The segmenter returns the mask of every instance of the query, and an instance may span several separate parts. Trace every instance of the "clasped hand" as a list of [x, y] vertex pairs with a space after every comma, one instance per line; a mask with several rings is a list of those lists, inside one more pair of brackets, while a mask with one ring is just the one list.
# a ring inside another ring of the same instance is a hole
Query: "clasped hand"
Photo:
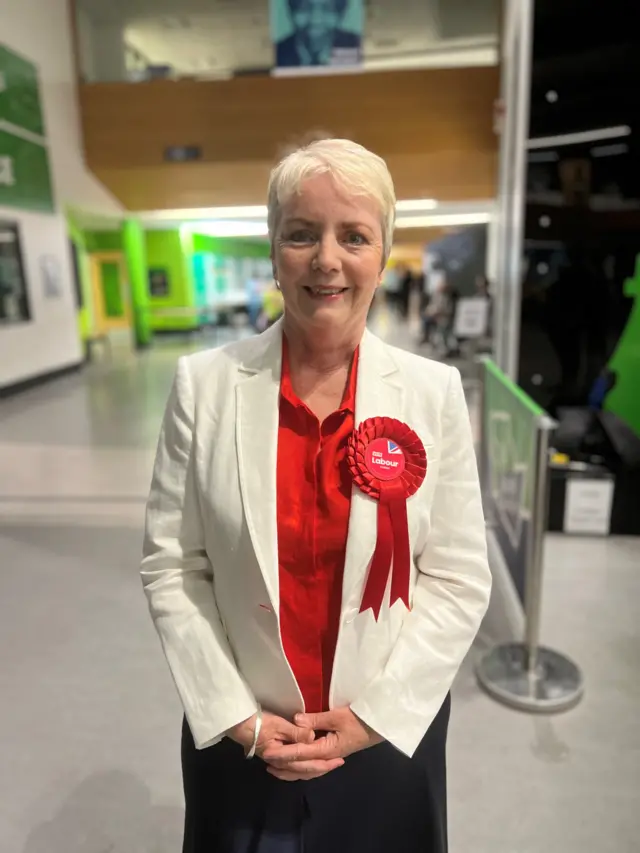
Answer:
[[[293, 724], [276, 715], [265, 713], [256, 751], [257, 755], [268, 765], [268, 773], [284, 781], [297, 781], [318, 778], [341, 767], [347, 756], [381, 742], [383, 739], [361, 721], [348, 706], [319, 714], [298, 714]], [[253, 717], [228, 732], [228, 736], [248, 749], [252, 745], [256, 719]], [[327, 732], [322, 737], [316, 737], [315, 731]]]

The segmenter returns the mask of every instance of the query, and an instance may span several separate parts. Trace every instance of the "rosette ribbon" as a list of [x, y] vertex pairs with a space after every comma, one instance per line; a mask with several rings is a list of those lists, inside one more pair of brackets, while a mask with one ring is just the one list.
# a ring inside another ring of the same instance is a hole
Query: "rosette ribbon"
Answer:
[[396, 419], [385, 417], [374, 417], [363, 422], [350, 436], [347, 452], [347, 462], [354, 482], [360, 490], [378, 502], [376, 546], [369, 570], [360, 609], [361, 613], [371, 608], [377, 622], [391, 571], [390, 607], [399, 599], [410, 609], [409, 595], [411, 571], [411, 560], [406, 500], [418, 490], [425, 478], [427, 467], [426, 451], [418, 435], [407, 425]]

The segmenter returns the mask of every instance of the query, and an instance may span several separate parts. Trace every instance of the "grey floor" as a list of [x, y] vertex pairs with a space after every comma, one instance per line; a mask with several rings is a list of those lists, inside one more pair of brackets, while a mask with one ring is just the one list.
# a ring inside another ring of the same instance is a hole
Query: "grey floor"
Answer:
[[[138, 578], [142, 516], [158, 425], [177, 354], [207, 341], [168, 343], [138, 357], [116, 352], [114, 360], [0, 404], [0, 853], [179, 853], [182, 815], [179, 763], [180, 711], [147, 613]], [[560, 717], [536, 718], [506, 710], [478, 692], [473, 675], [473, 661], [491, 638], [509, 638], [510, 627], [495, 600], [485, 630], [457, 679], [449, 745], [451, 853], [637, 853], [640, 849], [640, 543], [635, 540], [552, 538], [547, 541], [543, 636], [546, 643], [572, 656], [583, 667], [588, 691], [580, 707]], [[382, 325], [383, 333], [410, 346], [414, 332]]]

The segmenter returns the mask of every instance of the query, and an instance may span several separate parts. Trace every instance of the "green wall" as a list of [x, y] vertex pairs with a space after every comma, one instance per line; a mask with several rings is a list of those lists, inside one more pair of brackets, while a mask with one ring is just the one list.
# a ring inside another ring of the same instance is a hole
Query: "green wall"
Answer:
[[125, 221], [122, 231], [122, 240], [129, 279], [136, 345], [139, 349], [147, 346], [151, 343], [152, 336], [149, 307], [147, 255], [145, 234], [138, 219], [132, 218]]
[[91, 283], [90, 254], [88, 248], [87, 236], [83, 230], [76, 225], [72, 218], [68, 215], [67, 222], [69, 237], [76, 247], [78, 262], [78, 270], [82, 295], [82, 306], [78, 312], [78, 328], [81, 340], [85, 341], [91, 336], [93, 329], [93, 297]]
[[122, 298], [121, 281], [121, 270], [120, 263], [103, 261], [101, 265], [102, 282], [104, 297], [105, 312], [107, 317], [112, 318], [121, 318], [124, 314], [124, 306]]
[[[201, 319], [195, 311], [191, 314], [181, 309], [196, 309], [198, 304], [194, 268], [195, 253], [214, 255], [218, 258], [269, 258], [269, 243], [230, 238], [218, 238], [192, 233], [187, 228], [144, 232], [139, 222], [133, 219], [126, 220], [121, 230], [103, 231], [87, 231], [78, 226], [69, 212], [67, 218], [69, 235], [77, 248], [83, 300], [78, 319], [80, 337], [85, 341], [91, 336], [94, 324], [90, 258], [93, 252], [122, 251], [127, 262], [137, 343], [143, 346], [150, 342], [153, 331], [183, 331], [198, 328]], [[164, 296], [152, 296], [149, 292], [148, 269], [163, 269], [168, 276], [169, 292]], [[108, 314], [121, 315], [122, 305], [111, 305], [109, 298], [109, 281], [105, 281]], [[154, 309], [161, 309], [163, 314], [154, 316]], [[113, 288], [114, 296], [119, 299], [117, 289]]]
[[124, 247], [123, 240], [123, 234], [121, 230], [115, 230], [103, 232], [88, 232], [87, 237], [88, 247], [91, 252], [105, 251], [123, 251]]
[[[192, 236], [177, 230], [169, 231], [146, 231], [146, 248], [148, 269], [163, 269], [168, 277], [169, 291], [166, 296], [149, 296], [151, 329], [156, 331], [189, 330], [199, 327], [198, 318], [195, 313], [191, 316], [178, 310], [172, 315], [170, 309], [187, 309], [195, 307], [195, 296], [192, 264], [193, 248]], [[162, 316], [154, 316], [153, 309], [162, 309]]]
[[[176, 331], [197, 329], [201, 320], [195, 311], [190, 315], [183, 309], [195, 309], [198, 305], [194, 268], [194, 255], [204, 253], [214, 254], [219, 257], [248, 258], [269, 258], [269, 245], [240, 239], [218, 238], [192, 233], [185, 228], [176, 230], [158, 231], [146, 231], [147, 264], [149, 269], [161, 269], [167, 273], [169, 284], [169, 293], [165, 296], [149, 296], [151, 329], [157, 331]], [[164, 314], [154, 316], [153, 309], [161, 309]], [[170, 309], [177, 309], [173, 315]]]

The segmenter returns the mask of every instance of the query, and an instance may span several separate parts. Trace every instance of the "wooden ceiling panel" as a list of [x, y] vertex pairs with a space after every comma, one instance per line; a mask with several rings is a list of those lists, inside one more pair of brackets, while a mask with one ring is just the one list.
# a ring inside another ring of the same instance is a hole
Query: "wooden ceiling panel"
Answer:
[[[466, 68], [287, 78], [255, 77], [221, 81], [160, 81], [138, 84], [94, 84], [80, 86], [84, 140], [88, 166], [129, 209], [175, 208], [263, 202], [270, 167], [287, 145], [294, 144], [315, 130], [355, 139], [385, 157], [397, 183], [398, 198], [434, 197], [444, 201], [493, 197], [498, 143], [492, 128], [493, 102], [498, 93], [499, 75], [498, 68]], [[163, 161], [166, 147], [186, 145], [201, 147], [201, 161], [172, 165]]]
[[[126, 208], [133, 210], [145, 210], [264, 204], [266, 200], [266, 190], [272, 161], [255, 162], [246, 161], [231, 163], [208, 163], [178, 164], [147, 168], [121, 169], [95, 169], [95, 174]], [[485, 200], [494, 197], [497, 160], [497, 152], [449, 151], [423, 157], [394, 155], [387, 158], [399, 199], [420, 198], [434, 198], [441, 201]]]

